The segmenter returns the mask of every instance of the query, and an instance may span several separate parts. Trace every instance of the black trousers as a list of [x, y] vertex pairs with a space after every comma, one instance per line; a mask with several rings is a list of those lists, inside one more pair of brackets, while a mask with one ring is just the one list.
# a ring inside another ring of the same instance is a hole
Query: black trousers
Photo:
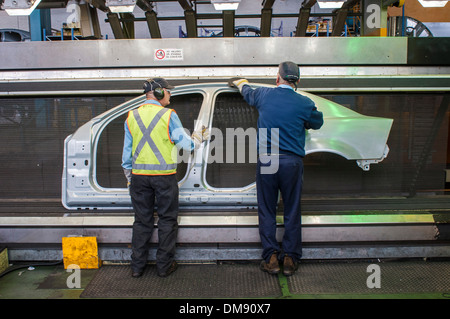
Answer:
[[176, 173], [172, 175], [160, 175], [156, 176], [136, 175], [132, 175], [132, 179], [130, 187], [130, 193], [135, 215], [135, 219], [133, 224], [131, 266], [133, 271], [143, 271], [147, 262], [150, 243], [154, 228], [154, 215], [155, 205], [157, 206], [158, 220], [157, 224], [158, 230], [158, 247], [156, 255], [156, 262], [157, 270], [160, 274], [166, 272], [174, 259], [176, 242], [178, 230], [178, 199], [179, 191], [176, 177]]

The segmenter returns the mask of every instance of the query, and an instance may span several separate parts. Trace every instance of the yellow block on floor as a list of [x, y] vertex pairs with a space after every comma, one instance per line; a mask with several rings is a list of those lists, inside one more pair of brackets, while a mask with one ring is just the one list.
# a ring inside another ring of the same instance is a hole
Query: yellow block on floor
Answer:
[[65, 269], [72, 268], [70, 265], [77, 265], [81, 269], [96, 269], [100, 267], [101, 261], [98, 257], [98, 248], [97, 241], [96, 237], [62, 237], [62, 246], [64, 266]]
[[9, 266], [8, 255], [7, 248], [1, 248], [0, 246], [0, 273], [4, 272]]

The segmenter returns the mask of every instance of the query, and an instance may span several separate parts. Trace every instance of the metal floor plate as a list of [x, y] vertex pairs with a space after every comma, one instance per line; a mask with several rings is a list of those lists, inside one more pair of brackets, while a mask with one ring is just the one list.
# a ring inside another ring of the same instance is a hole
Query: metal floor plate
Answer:
[[[389, 262], [373, 263], [379, 266], [379, 287], [374, 287], [376, 272], [368, 267], [373, 264], [366, 262], [344, 262], [302, 263], [299, 267], [298, 273], [288, 278], [288, 284], [291, 294], [397, 294], [420, 293], [441, 293], [450, 292], [450, 262], [403, 261], [395, 262]], [[368, 284], [373, 288], [368, 288]]]
[[142, 277], [132, 279], [130, 266], [102, 266], [93, 279], [83, 292], [80, 297], [85, 298], [241, 298], [248, 297], [252, 298], [269, 297], [276, 298], [282, 295], [277, 276], [270, 276], [260, 270], [258, 264], [252, 263], [248, 264], [225, 264], [215, 265], [203, 264], [199, 265], [191, 264], [180, 264], [176, 272], [165, 278], [157, 277], [156, 266], [148, 265]]
[[[282, 275], [278, 276], [269, 275], [261, 271], [258, 263], [210, 264], [181, 264], [176, 272], [165, 278], [157, 277], [155, 265], [149, 265], [141, 278], [131, 278], [129, 266], [102, 266], [80, 296], [84, 298], [221, 298], [278, 298], [313, 295], [378, 295], [440, 293], [448, 295], [450, 291], [450, 261], [410, 261], [365, 262], [359, 261], [348, 261], [302, 262], [294, 275], [286, 278]], [[370, 288], [368, 286], [378, 281], [381, 286]], [[373, 264], [376, 268], [376, 272], [370, 268]]]

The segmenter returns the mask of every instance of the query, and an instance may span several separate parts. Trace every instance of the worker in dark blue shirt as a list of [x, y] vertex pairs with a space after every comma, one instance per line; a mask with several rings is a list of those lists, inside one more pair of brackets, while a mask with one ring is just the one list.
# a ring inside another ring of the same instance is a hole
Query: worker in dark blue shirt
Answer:
[[[300, 77], [299, 65], [289, 61], [280, 63], [276, 81], [277, 88], [261, 87], [253, 89], [246, 78], [234, 78], [229, 81], [230, 86], [237, 87], [248, 104], [256, 107], [259, 113], [258, 124], [258, 158], [256, 179], [260, 238], [263, 247], [261, 269], [271, 274], [276, 274], [280, 272], [280, 262], [282, 262], [284, 275], [290, 276], [297, 270], [299, 261], [302, 255], [301, 234], [301, 198], [303, 178], [303, 158], [305, 154], [305, 129], [319, 129], [323, 124], [323, 114], [319, 112], [312, 100], [296, 92], [297, 87]], [[276, 238], [276, 209], [280, 190], [284, 206], [284, 233], [281, 248]]]

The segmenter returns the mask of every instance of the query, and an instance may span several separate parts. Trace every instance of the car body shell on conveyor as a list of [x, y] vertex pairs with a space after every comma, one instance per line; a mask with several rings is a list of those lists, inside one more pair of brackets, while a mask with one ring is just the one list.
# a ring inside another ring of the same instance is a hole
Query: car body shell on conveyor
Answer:
[[[101, 134], [111, 122], [119, 117], [124, 118], [129, 111], [142, 105], [146, 97], [142, 95], [107, 111], [95, 117], [81, 127], [73, 134], [66, 138], [64, 148], [64, 160], [62, 182], [62, 204], [67, 209], [131, 209], [130, 196], [123, 177], [123, 187], [108, 188], [100, 185], [97, 180], [97, 148]], [[387, 156], [389, 149], [386, 143], [394, 120], [386, 118], [374, 117], [362, 115], [332, 101], [298, 90], [297, 93], [311, 98], [324, 116], [324, 124], [320, 130], [308, 130], [306, 136], [305, 154], [317, 152], [328, 152], [340, 155], [348, 160], [354, 160], [360, 168], [367, 171], [371, 165], [381, 161]], [[213, 139], [209, 142], [204, 143], [201, 147], [184, 158], [187, 165], [186, 174], [179, 180], [180, 194], [180, 207], [187, 209], [211, 209], [218, 210], [245, 209], [257, 206], [255, 181], [251, 182], [244, 186], [234, 187], [217, 187], [207, 182], [208, 156]], [[214, 110], [219, 94], [232, 94], [236, 100], [250, 109], [255, 109], [246, 104], [236, 89], [230, 88], [225, 83], [184, 84], [172, 90], [172, 99], [179, 99], [192, 94], [202, 95], [202, 101], [192, 129], [200, 129], [203, 125], [210, 128], [212, 137], [214, 135]], [[262, 86], [271, 87], [270, 85], [251, 83], [254, 88]], [[170, 106], [176, 110], [175, 102]], [[116, 164], [120, 168], [120, 160]]]

